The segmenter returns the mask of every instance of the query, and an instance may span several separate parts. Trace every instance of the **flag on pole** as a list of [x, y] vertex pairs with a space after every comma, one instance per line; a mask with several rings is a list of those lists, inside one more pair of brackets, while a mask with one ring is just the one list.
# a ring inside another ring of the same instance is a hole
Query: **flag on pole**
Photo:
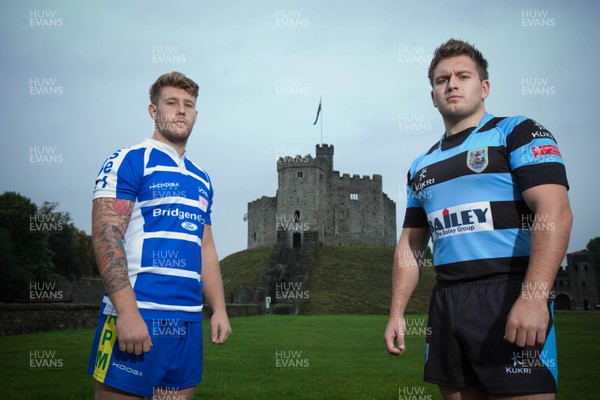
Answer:
[[316, 125], [317, 121], [318, 121], [322, 106], [321, 108], [321, 97], [319, 103], [319, 104], [316, 117], [315, 122], [314, 121], [313, 125]]

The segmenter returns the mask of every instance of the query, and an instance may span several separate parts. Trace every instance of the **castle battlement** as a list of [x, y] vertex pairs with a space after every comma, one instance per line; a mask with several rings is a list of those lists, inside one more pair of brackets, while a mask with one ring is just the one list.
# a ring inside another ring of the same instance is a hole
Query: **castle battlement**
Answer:
[[333, 171], [333, 176], [342, 180], [357, 181], [367, 181], [382, 182], [382, 176], [379, 174], [373, 174], [372, 176], [368, 175], [363, 175], [362, 178], [359, 174], [355, 174], [351, 175], [345, 172], [342, 176], [339, 171]]
[[321, 145], [316, 145], [316, 153], [317, 157], [320, 155], [324, 155], [333, 156], [334, 152], [334, 145], [323, 144]]

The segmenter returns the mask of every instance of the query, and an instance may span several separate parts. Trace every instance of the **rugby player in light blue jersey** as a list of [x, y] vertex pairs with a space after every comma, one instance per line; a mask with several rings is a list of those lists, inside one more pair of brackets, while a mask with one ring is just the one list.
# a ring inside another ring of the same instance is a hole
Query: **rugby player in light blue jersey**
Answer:
[[467, 42], [451, 39], [436, 49], [429, 70], [433, 104], [443, 117], [445, 133], [430, 149], [415, 160], [408, 173], [407, 207], [403, 228], [395, 254], [390, 318], [383, 336], [390, 355], [401, 355], [406, 351], [405, 336], [408, 332], [404, 312], [419, 278], [419, 268], [428, 265], [423, 259], [428, 241], [432, 239], [434, 268], [438, 279], [431, 298], [427, 331], [424, 380], [438, 386], [444, 399], [554, 399], [558, 386], [558, 371], [553, 314], [553, 283], [567, 248], [572, 222], [572, 216], [567, 195], [568, 185], [563, 159], [553, 135], [540, 124], [526, 117], [495, 117], [485, 111], [485, 100], [490, 92], [486, 60], [480, 52]]
[[222, 281], [211, 226], [213, 188], [209, 175], [186, 157], [185, 148], [197, 117], [196, 104], [198, 85], [180, 72], [163, 74], [151, 87], [149, 113], [155, 123], [153, 136], [140, 144], [114, 152], [103, 164], [96, 181], [93, 204], [92, 237], [98, 268], [104, 283], [105, 294], [87, 372], [95, 379], [95, 399], [102, 400], [154, 398], [159, 399], [192, 399], [195, 387], [202, 379], [202, 306], [204, 298], [214, 311], [210, 322], [212, 344], [223, 344], [231, 331], [225, 307]]

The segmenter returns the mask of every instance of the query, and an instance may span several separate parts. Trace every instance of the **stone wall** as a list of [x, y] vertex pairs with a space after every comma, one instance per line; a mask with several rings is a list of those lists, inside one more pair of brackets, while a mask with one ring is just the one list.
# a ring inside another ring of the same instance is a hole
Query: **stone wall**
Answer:
[[[99, 317], [100, 304], [48, 303], [18, 303], [14, 304], [0, 304], [0, 336], [23, 334], [55, 330], [62, 330], [95, 328]], [[264, 314], [264, 306], [260, 304], [226, 304], [229, 317], [244, 316], [251, 316]], [[213, 314], [210, 306], [204, 305], [203, 317], [208, 318]]]
[[0, 304], [0, 335], [10, 335], [32, 333], [53, 330], [76, 329], [92, 328], [96, 326], [99, 314], [99, 304], [48, 303], [31, 303], [25, 304], [22, 303], [18, 304]]
[[272, 245], [276, 242], [276, 215], [277, 201], [276, 197], [268, 197], [264, 196], [248, 204], [248, 248], [255, 248]]

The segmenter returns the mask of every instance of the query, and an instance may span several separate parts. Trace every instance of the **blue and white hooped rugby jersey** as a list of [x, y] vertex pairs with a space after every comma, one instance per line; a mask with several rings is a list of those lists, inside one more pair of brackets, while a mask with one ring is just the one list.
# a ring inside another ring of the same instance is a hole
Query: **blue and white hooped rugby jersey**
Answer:
[[[177, 318], [189, 321], [201, 321], [202, 287], [201, 274], [202, 268], [201, 245], [205, 225], [211, 225], [210, 217], [213, 195], [213, 189], [208, 174], [184, 156], [180, 157], [173, 147], [152, 139], [147, 139], [141, 144], [116, 151], [104, 162], [96, 181], [94, 199], [104, 197], [126, 199], [134, 202], [131, 219], [124, 236], [124, 243], [128, 265], [130, 282], [136, 297], [138, 307], [143, 318]], [[103, 299], [103, 314], [117, 314], [106, 293]]]
[[498, 274], [525, 272], [529, 262], [531, 229], [535, 220], [538, 228], [550, 223], [536, 218], [523, 199], [522, 192], [537, 185], [552, 184], [568, 185], [563, 159], [552, 134], [537, 122], [522, 116], [498, 118], [486, 113], [478, 126], [442, 139], [429, 150], [414, 161], [408, 174], [407, 195], [407, 208], [403, 227], [429, 227], [432, 236], [434, 265], [438, 280], [453, 281], [475, 279]]

